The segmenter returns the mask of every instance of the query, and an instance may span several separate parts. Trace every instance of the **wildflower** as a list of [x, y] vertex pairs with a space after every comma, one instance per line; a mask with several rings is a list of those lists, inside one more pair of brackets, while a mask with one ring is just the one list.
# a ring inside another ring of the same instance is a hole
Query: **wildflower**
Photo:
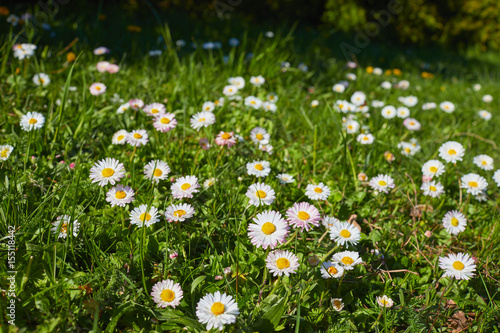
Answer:
[[342, 298], [332, 298], [331, 301], [332, 307], [338, 312], [340, 312], [344, 307], [344, 303], [342, 302]]
[[206, 138], [202, 138], [199, 140], [199, 144], [201, 148], [205, 150], [209, 150], [211, 146], [208, 139]]
[[379, 175], [375, 177], [370, 180], [369, 184], [372, 188], [372, 189], [376, 190], [380, 192], [387, 193], [391, 190], [390, 189], [394, 188], [395, 186], [393, 179], [389, 175], [379, 174]]
[[374, 141], [374, 136], [371, 134], [359, 134], [356, 139], [357, 141], [358, 142], [362, 144], [372, 144]]
[[482, 110], [478, 112], [479, 116], [483, 119], [487, 121], [489, 121], [491, 119], [492, 115], [491, 113], [485, 110]]
[[360, 241], [361, 235], [360, 230], [352, 224], [348, 222], [344, 222], [336, 221], [330, 228], [330, 238], [340, 245], [346, 245], [347, 243], [355, 245]]
[[175, 128], [177, 124], [177, 120], [175, 119], [175, 115], [172, 113], [165, 113], [157, 115], [154, 119], [153, 126], [157, 131], [163, 132], [167, 132]]
[[140, 99], [133, 99], [128, 102], [128, 103], [133, 110], [138, 110], [143, 108], [144, 106], [144, 102]]
[[147, 114], [151, 116], [158, 116], [163, 114], [167, 111], [166, 110], [165, 106], [161, 103], [153, 103], [146, 105], [143, 109], [143, 111]]
[[488, 170], [493, 170], [494, 166], [493, 163], [494, 163], [493, 159], [489, 156], [487, 155], [482, 154], [484, 155], [479, 155], [475, 157], [474, 156], [473, 162], [474, 164], [483, 170], [490, 171]]
[[124, 112], [130, 108], [130, 104], [129, 103], [125, 103], [121, 105], [120, 105], [117, 110], [116, 113], [119, 114], [123, 114]]
[[424, 103], [422, 106], [422, 110], [428, 110], [435, 109], [437, 107], [436, 103], [432, 102], [428, 102], [430, 103]]
[[353, 134], [357, 132], [358, 132], [360, 125], [356, 120], [347, 120], [344, 126], [346, 128], [346, 132], [349, 134]]
[[410, 110], [406, 107], [399, 107], [396, 109], [397, 117], [404, 119], [410, 116]]
[[386, 308], [390, 308], [392, 307], [394, 303], [392, 299], [385, 295], [381, 296], [383, 297], [378, 296], [376, 297], [376, 301], [380, 307]]
[[497, 169], [493, 176], [494, 181], [498, 184], [496, 185], [500, 187], [500, 168], [498, 171]]
[[264, 205], [268, 205], [272, 204], [275, 198], [275, 192], [270, 186], [263, 183], [257, 183], [250, 185], [245, 195], [250, 199], [249, 204], [256, 206]]
[[44, 117], [41, 113], [35, 112], [28, 112], [27, 114], [22, 116], [20, 121], [20, 125], [23, 130], [25, 131], [29, 131], [38, 129], [42, 128], [45, 122], [45, 118]]
[[112, 143], [116, 145], [122, 145], [126, 143], [126, 139], [129, 134], [126, 130], [120, 130], [116, 132], [115, 132], [112, 138]]
[[220, 146], [226, 146], [229, 148], [235, 145], [236, 143], [237, 142], [235, 137], [234, 136], [234, 132], [227, 132], [221, 131], [217, 136], [215, 140], [215, 143]]
[[357, 106], [361, 106], [361, 105], [365, 104], [366, 96], [363, 92], [357, 91], [353, 93], [353, 94], [351, 97], [351, 103]]
[[106, 158], [95, 163], [93, 167], [90, 170], [90, 179], [92, 179], [92, 184], [97, 182], [99, 186], [104, 186], [109, 183], [113, 185], [121, 180], [125, 175], [125, 170], [123, 164], [117, 160], [112, 158]]
[[438, 160], [430, 160], [423, 164], [422, 168], [422, 172], [424, 176], [435, 177], [433, 176], [438, 177], [444, 173], [445, 169], [445, 167], [443, 163]]
[[299, 259], [293, 253], [289, 251], [276, 250], [268, 254], [266, 261], [266, 266], [269, 270], [274, 276], [281, 276], [283, 275], [288, 276], [292, 273], [296, 273], [296, 271], [299, 266]]
[[106, 199], [111, 205], [111, 207], [118, 206], [125, 207], [126, 204], [130, 203], [135, 200], [134, 196], [135, 194], [133, 189], [128, 186], [124, 186], [120, 184], [114, 187], [113, 187], [108, 191], [106, 195]]
[[321, 268], [320, 270], [322, 277], [322, 278], [326, 279], [333, 278], [339, 278], [343, 276], [344, 272], [344, 268], [336, 262], [330, 261], [326, 261], [321, 264]]
[[181, 288], [179, 283], [175, 283], [174, 281], [168, 279], [156, 283], [152, 289], [151, 295], [158, 308], [165, 308], [169, 306], [174, 308], [179, 305], [183, 297], [183, 292]]
[[149, 137], [147, 131], [142, 129], [138, 129], [140, 130], [134, 130], [128, 134], [127, 138], [126, 139], [127, 143], [131, 145], [132, 146], [139, 147], [148, 143], [149, 141]]
[[429, 181], [431, 182], [424, 182], [421, 187], [422, 192], [423, 191], [424, 196], [429, 196], [433, 198], [438, 197], [442, 194], [444, 193], [444, 189], [443, 185], [439, 182], [433, 181]]
[[455, 108], [455, 105], [453, 103], [447, 101], [440, 103], [440, 105], [439, 105], [441, 109], [442, 110], [448, 113], [450, 113], [454, 112]]
[[359, 257], [359, 253], [351, 251], [345, 251], [334, 254], [332, 258], [335, 262], [339, 263], [345, 270], [353, 270], [355, 265], [361, 264], [363, 262], [361, 258]]
[[159, 221], [157, 208], [153, 206], [150, 206], [148, 211], [148, 205], [143, 204], [133, 210], [130, 214], [130, 218], [131, 224], [137, 225], [139, 227], [145, 226], [148, 227], [158, 222]]
[[166, 219], [170, 222], [183, 222], [187, 219], [191, 218], [194, 215], [195, 211], [191, 204], [173, 204], [168, 207], [167, 208], [164, 214], [165, 214]]
[[262, 101], [258, 98], [254, 96], [249, 96], [245, 98], [244, 104], [254, 109], [259, 109], [262, 105]]
[[473, 277], [476, 269], [476, 265], [474, 264], [474, 260], [467, 254], [462, 253], [454, 254], [452, 253], [447, 256], [439, 258], [439, 267], [445, 271], [443, 277], [450, 277], [454, 278], [458, 280], [468, 280]]
[[0, 161], [4, 161], [8, 159], [10, 156], [14, 148], [10, 145], [0, 145]]
[[465, 230], [467, 223], [467, 219], [460, 211], [454, 210], [446, 213], [443, 218], [442, 223], [443, 221], [443, 226], [448, 232], [449, 233], [453, 235], [456, 235]]
[[97, 71], [102, 73], [107, 71], [108, 67], [109, 67], [110, 63], [106, 61], [101, 61], [97, 63], [96, 66]]
[[191, 127], [196, 130], [199, 131], [199, 129], [203, 127], [207, 127], [215, 123], [215, 115], [211, 112], [207, 111], [203, 111], [193, 115], [191, 119], [190, 118]]
[[265, 83], [265, 78], [260, 75], [256, 77], [252, 76], [250, 79], [250, 83], [254, 85], [255, 87], [259, 87]]
[[247, 170], [248, 175], [254, 175], [258, 177], [266, 177], [270, 172], [271, 171], [270, 164], [268, 161], [254, 161], [246, 164]]
[[305, 202], [296, 203], [287, 210], [286, 214], [289, 224], [294, 228], [308, 231], [313, 226], [319, 226], [319, 222], [321, 218], [320, 214], [316, 207], [308, 203]]
[[105, 54], [110, 53], [110, 50], [107, 48], [102, 46], [97, 48], [93, 50], [94, 55], [101, 55]]
[[465, 150], [461, 144], [457, 142], [453, 141], [449, 141], [445, 143], [439, 148], [439, 156], [447, 162], [450, 163], [454, 163], [454, 164], [458, 161], [462, 161], [462, 159], [465, 153]]
[[260, 127], [255, 127], [250, 133], [250, 138], [256, 143], [262, 144], [266, 144], [269, 143], [270, 137], [266, 130]]
[[243, 77], [239, 76], [240, 77], [232, 77], [228, 79], [228, 82], [232, 85], [236, 87], [237, 89], [241, 89], [245, 87], [245, 81]]
[[311, 102], [311, 107], [313, 107], [313, 108], [318, 106], [319, 105], [319, 101], [318, 100], [314, 100], [312, 101]]
[[238, 87], [234, 85], [228, 85], [223, 88], [223, 94], [226, 96], [234, 96], [238, 91]]
[[317, 184], [319, 185], [310, 184], [306, 187], [306, 191], [305, 194], [309, 199], [314, 200], [327, 200], [330, 195], [331, 191], [328, 186], [327, 186], [322, 183]]
[[231, 324], [236, 322], [236, 318], [239, 313], [238, 305], [232, 297], [226, 294], [222, 294], [218, 291], [214, 293], [205, 295], [199, 302], [196, 309], [196, 314], [200, 323], [207, 324], [206, 328], [208, 332], [213, 328], [218, 328], [221, 332], [224, 328], [224, 325]]
[[483, 102], [488, 103], [492, 102], [493, 98], [491, 95], [484, 95], [482, 98]]
[[59, 237], [57, 238], [66, 238], [68, 234], [69, 229], [72, 228], [72, 233], [74, 237], [76, 237], [78, 233], [80, 225], [76, 219], [74, 220], [68, 215], [62, 215], [57, 217], [56, 221], [52, 223], [53, 227], [51, 230], [53, 232]]
[[292, 183], [295, 181], [291, 175], [284, 173], [280, 174], [279, 173], [276, 177], [280, 182], [281, 184], [285, 184]]
[[264, 102], [263, 104], [262, 102], [262, 107], [264, 110], [265, 111], [275, 112], [277, 111], [277, 107], [275, 103], [269, 102]]
[[416, 131], [420, 130], [421, 126], [421, 125], [416, 119], [412, 118], [406, 118], [403, 123], [404, 126], [409, 130]]
[[158, 183], [160, 180], [164, 180], [168, 178], [167, 177], [171, 170], [169, 166], [166, 162], [158, 160], [151, 160], [144, 168], [144, 174], [146, 179], [150, 180], [150, 179], [154, 182]]
[[101, 95], [101, 94], [105, 93], [107, 88], [106, 87], [104, 84], [98, 82], [92, 84], [89, 89], [91, 94], [95, 96]]
[[477, 195], [487, 188], [488, 184], [486, 181], [487, 180], [478, 174], [470, 173], [463, 176], [462, 175], [461, 182], [461, 188], [467, 189], [467, 193], [469, 193], [473, 195]]
[[192, 198], [194, 193], [199, 192], [198, 188], [200, 187], [198, 180], [196, 176], [188, 176], [184, 177], [180, 177], [171, 187], [172, 192], [172, 196], [177, 199], [188, 198]]
[[382, 117], [389, 119], [396, 117], [397, 113], [397, 111], [395, 107], [390, 105], [386, 105], [388, 106], [383, 107], [381, 111]]
[[346, 88], [343, 84], [338, 83], [334, 85], [332, 89], [333, 89], [333, 91], [338, 93], [342, 93], [344, 92]]
[[48, 75], [44, 73], [38, 73], [40, 74], [35, 74], [33, 77], [33, 83], [38, 86], [47, 86], [51, 81]]
[[261, 247], [264, 249], [274, 249], [278, 244], [283, 244], [285, 241], [288, 234], [289, 227], [288, 225], [279, 212], [270, 210], [257, 214], [258, 215], [253, 219], [254, 223], [249, 224], [248, 229], [248, 234], [252, 244], [257, 247]]

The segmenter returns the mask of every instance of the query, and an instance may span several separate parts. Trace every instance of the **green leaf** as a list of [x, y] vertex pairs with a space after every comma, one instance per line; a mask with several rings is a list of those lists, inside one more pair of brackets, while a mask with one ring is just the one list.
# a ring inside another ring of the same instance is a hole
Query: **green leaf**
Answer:
[[191, 289], [191, 294], [195, 291], [196, 287], [203, 282], [206, 278], [206, 276], [199, 276], [192, 282]]

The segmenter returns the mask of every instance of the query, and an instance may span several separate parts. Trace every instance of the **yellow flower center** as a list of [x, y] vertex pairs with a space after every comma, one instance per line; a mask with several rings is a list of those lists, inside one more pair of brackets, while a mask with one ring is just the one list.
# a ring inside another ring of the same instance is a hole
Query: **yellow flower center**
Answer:
[[474, 188], [478, 187], [478, 183], [474, 181], [470, 181], [468, 184], [469, 186]]
[[200, 117], [199, 122], [205, 122], [206, 118], [201, 118]]
[[387, 184], [384, 180], [380, 180], [379, 183], [380, 186], [386, 186]]
[[322, 193], [323, 191], [321, 188], [317, 187], [314, 189], [314, 192], [318, 193]]
[[335, 308], [339, 308], [343, 305], [342, 304], [339, 300], [335, 300], [333, 303], [333, 305]]
[[459, 261], [455, 261], [452, 266], [453, 266], [453, 268], [460, 271], [464, 269], [464, 267], [465, 267], [463, 263]]
[[211, 310], [211, 311], [214, 315], [218, 316], [224, 313], [225, 309], [225, 305], [220, 302], [216, 302], [212, 305]]
[[126, 192], [124, 191], [117, 191], [115, 194], [115, 198], [118, 199], [124, 199], [126, 196]]
[[432, 166], [431, 166], [429, 170], [431, 171], [429, 172], [436, 173], [438, 169], [436, 168], [438, 167]]
[[262, 171], [264, 169], [262, 165], [263, 164], [257, 164], [253, 167], [256, 167], [254, 168], [260, 171]]
[[256, 197], [263, 199], [267, 197], [267, 195], [265, 191], [259, 190], [255, 193]]
[[6, 158], [8, 155], [8, 149], [5, 149], [1, 151], [0, 154], [1, 157]]
[[276, 230], [276, 226], [272, 223], [271, 222], [267, 222], [262, 225], [262, 229], [261, 229], [264, 234], [269, 235], [273, 234]]
[[484, 159], [481, 164], [483, 165], [487, 165], [487, 163]]
[[221, 135], [222, 139], [226, 140], [230, 138], [231, 138], [231, 134], [226, 132]]
[[163, 118], [159, 121], [163, 124], [168, 124], [170, 123], [170, 119], [166, 118]]
[[140, 216], [140, 220], [143, 221], [149, 221], [151, 219], [151, 215], [148, 213], [142, 213]]
[[67, 229], [68, 225], [67, 223], [63, 223], [61, 226], [61, 232], [63, 233], [67, 233]]
[[328, 268], [328, 272], [332, 275], [334, 275], [338, 273], [338, 271], [335, 266], [331, 266]]
[[101, 88], [100, 86], [96, 86], [95, 88], [98, 92], [99, 90], [100, 92]]
[[101, 173], [103, 177], [110, 177], [114, 175], [115, 171], [111, 168], [104, 168]]
[[118, 141], [120, 141], [124, 139], [124, 135], [119, 135], [117, 138]]
[[382, 299], [381, 298], [380, 303], [384, 305], [384, 306], [388, 304], [388, 301], [386, 299]]
[[173, 215], [177, 217], [181, 217], [185, 215], [186, 215], [186, 211], [185, 211], [181, 209], [182, 210], [178, 210], [174, 211]]
[[354, 263], [354, 260], [352, 258], [345, 256], [347, 257], [343, 257], [341, 261], [346, 265], [350, 265]]
[[306, 220], [310, 218], [310, 216], [307, 212], [301, 211], [299, 211], [297, 215], [299, 219], [304, 220]]
[[454, 149], [450, 149], [448, 152], [449, 155], [456, 155], [457, 154], [455, 150]]
[[134, 133], [133, 137], [136, 139], [141, 139], [142, 137], [142, 135], [138, 133]]
[[163, 173], [164, 172], [160, 169], [156, 168], [154, 171], [154, 176], [156, 177], [160, 177]]
[[185, 191], [186, 190], [190, 188], [192, 186], [188, 183], [184, 183], [181, 187], [181, 189]]
[[348, 129], [352, 130], [353, 128], [353, 126], [352, 125], [348, 125]]
[[258, 133], [257, 132], [256, 137], [258, 140], [262, 140], [264, 137], [264, 135], [260, 133]]
[[279, 258], [276, 262], [276, 267], [277, 265], [278, 269], [282, 270], [287, 268], [290, 267], [290, 263], [288, 259], [284, 258]]
[[29, 124], [34, 124], [38, 122], [37, 119], [33, 118], [32, 117], [29, 121]]
[[250, 103], [253, 105], [257, 104], [256, 103], [256, 101], [252, 100]]
[[364, 140], [366, 141], [370, 139], [366, 136], [364, 136], [363, 139]]
[[169, 303], [167, 302], [172, 302], [175, 298], [175, 294], [172, 290], [168, 289], [166, 289], [162, 291], [160, 296], [163, 301]]
[[457, 227], [459, 224], [459, 220], [457, 218], [453, 217], [451, 220], [451, 222], [450, 222], [452, 226]]
[[437, 188], [435, 186], [431, 186], [429, 187], [430, 191], [434, 191], [433, 192], [437, 191]]
[[42, 78], [39, 78], [39, 82], [42, 84], [45, 82]]
[[340, 236], [344, 238], [348, 238], [352, 235], [351, 234], [348, 230], [344, 229], [340, 231]]
[[151, 111], [152, 115], [153, 114], [159, 113], [159, 110], [155, 108], [154, 107]]
[[404, 149], [406, 153], [410, 153], [411, 151], [411, 149], [407, 147], [407, 148]]

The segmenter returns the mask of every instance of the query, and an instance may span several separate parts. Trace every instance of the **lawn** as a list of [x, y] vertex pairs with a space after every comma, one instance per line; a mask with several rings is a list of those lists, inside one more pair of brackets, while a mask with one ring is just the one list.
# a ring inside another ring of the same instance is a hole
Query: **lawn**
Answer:
[[[282, 28], [271, 32], [255, 27], [235, 32], [213, 28], [195, 38], [159, 21], [148, 28], [128, 25], [109, 14], [90, 25], [60, 16], [46, 32], [31, 26], [28, 19], [14, 27], [3, 21], [0, 43], [0, 229], [2, 237], [2, 326], [13, 332], [142, 332], [222, 330], [232, 332], [499, 332], [500, 226], [500, 157], [499, 70], [487, 58], [459, 61], [434, 53], [429, 64], [417, 53], [411, 55], [373, 43], [352, 60], [331, 52], [336, 42], [299, 29]], [[121, 30], [112, 30], [116, 40], [104, 34], [106, 22], [119, 24]]]

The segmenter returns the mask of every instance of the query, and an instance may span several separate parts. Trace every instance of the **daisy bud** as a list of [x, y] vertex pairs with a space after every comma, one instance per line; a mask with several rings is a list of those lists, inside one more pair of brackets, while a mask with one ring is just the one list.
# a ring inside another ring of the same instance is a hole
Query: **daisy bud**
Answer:
[[424, 235], [426, 236], [424, 237], [430, 238], [432, 236], [432, 232], [430, 230], [426, 230], [428, 231], [425, 231]]
[[310, 255], [307, 259], [308, 263], [312, 266], [314, 267], [318, 266], [320, 261], [319, 262], [319, 258], [315, 255]]
[[169, 257], [169, 258], [173, 260], [174, 259], [178, 257], [178, 253], [176, 252], [174, 252], [170, 254]]
[[71, 163], [69, 166], [70, 169], [74, 169], [75, 167], [75, 163]]
[[368, 176], [364, 173], [360, 173], [357, 175], [358, 179], [358, 180], [362, 181], [366, 181], [368, 180]]
[[224, 277], [217, 275], [219, 276], [215, 276], [215, 279], [216, 281], [224, 279], [222, 278]]

